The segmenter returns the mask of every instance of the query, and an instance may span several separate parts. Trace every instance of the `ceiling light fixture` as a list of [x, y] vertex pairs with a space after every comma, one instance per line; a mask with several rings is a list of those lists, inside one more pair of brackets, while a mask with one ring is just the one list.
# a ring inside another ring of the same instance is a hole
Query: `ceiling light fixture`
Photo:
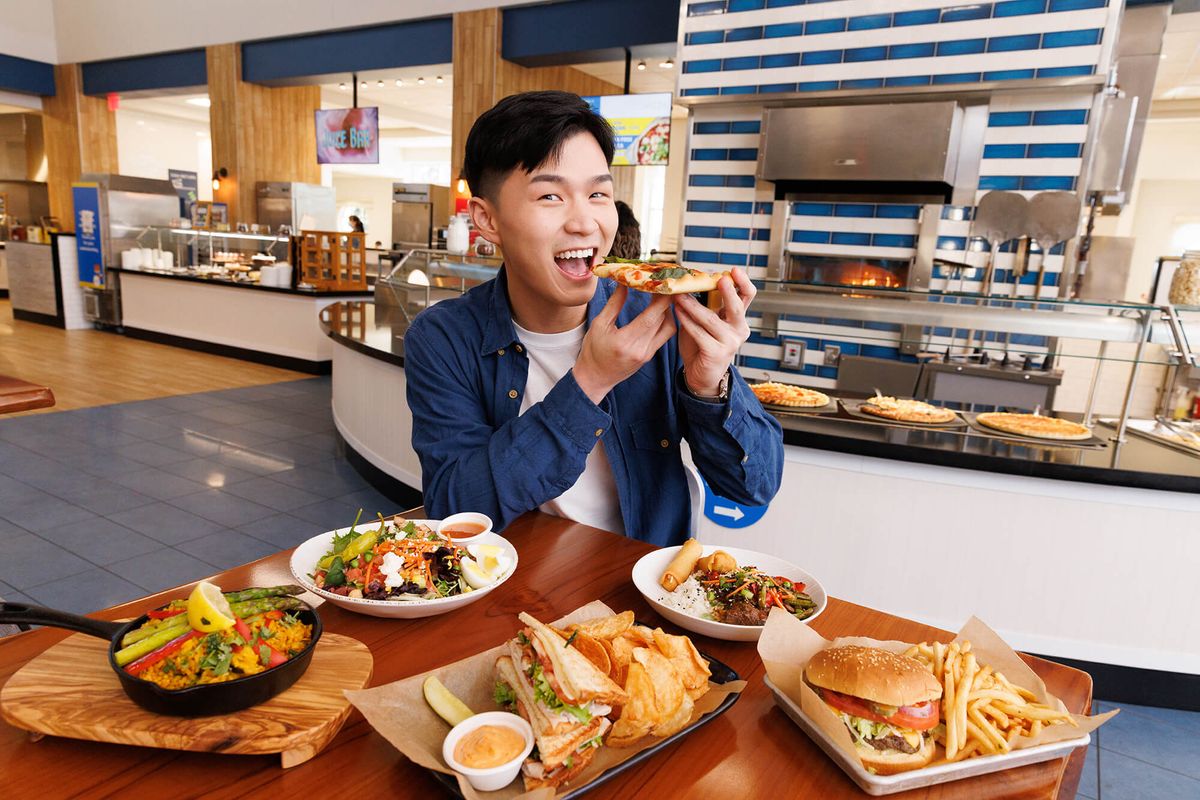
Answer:
[[360, 84], [360, 88], [364, 89], [367, 88], [367, 82], [365, 81], [361, 81]]
[[200, 96], [186, 99], [185, 102], [192, 105], [200, 107], [209, 108], [211, 105], [211, 99], [207, 96]]
[[669, 58], [659, 63], [660, 68], [669, 69], [673, 68], [674, 64], [672, 59]]
[[647, 66], [645, 60], [640, 60], [637, 65], [637, 71], [644, 71]]
[[383, 88], [384, 86], [384, 82], [382, 79], [377, 81], [377, 87], [379, 88]]
[[401, 79], [396, 79], [395, 82], [395, 86], [398, 87], [402, 87], [403, 85], [403, 80]]
[[423, 77], [419, 77], [417, 80], [418, 85], [423, 85], [425, 84], [425, 80]]
[[443, 77], [439, 75], [439, 76], [436, 77], [436, 82], [437, 84], [441, 84], [445, 81], [443, 81]]
[[347, 86], [345, 82], [341, 82], [340, 84], [339, 82], [338, 88], [343, 91], [347, 90]]

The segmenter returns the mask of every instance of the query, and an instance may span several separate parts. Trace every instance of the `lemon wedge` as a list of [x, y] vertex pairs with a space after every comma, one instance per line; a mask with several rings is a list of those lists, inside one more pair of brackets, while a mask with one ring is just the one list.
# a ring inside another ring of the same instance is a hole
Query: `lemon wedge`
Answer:
[[439, 716], [453, 727], [464, 720], [474, 715], [473, 711], [439, 681], [437, 677], [431, 675], [424, 682], [422, 687], [424, 696], [429, 705]]
[[188, 599], [187, 606], [188, 621], [193, 629], [207, 633], [225, 630], [234, 626], [236, 621], [230, 606], [220, 588], [206, 581], [202, 581], [196, 585]]

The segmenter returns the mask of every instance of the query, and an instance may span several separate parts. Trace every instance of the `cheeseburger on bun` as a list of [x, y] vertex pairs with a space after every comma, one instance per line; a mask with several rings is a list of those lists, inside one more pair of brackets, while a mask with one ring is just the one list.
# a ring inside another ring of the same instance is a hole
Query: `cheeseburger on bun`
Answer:
[[917, 660], [881, 649], [858, 646], [843, 646], [820, 651], [810, 660], [805, 671], [806, 681], [847, 727], [864, 766], [875, 774], [886, 775], [924, 767], [934, 759], [936, 746], [930, 733], [939, 723], [939, 701], [943, 689], [930, 671]]

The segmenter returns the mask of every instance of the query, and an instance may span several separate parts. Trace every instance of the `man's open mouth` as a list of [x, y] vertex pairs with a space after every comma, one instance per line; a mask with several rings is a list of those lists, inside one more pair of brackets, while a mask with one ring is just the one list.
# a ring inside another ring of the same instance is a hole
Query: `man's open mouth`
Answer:
[[563, 251], [554, 255], [555, 263], [564, 274], [573, 279], [580, 280], [585, 279], [591, 276], [591, 271], [596, 252], [595, 248], [583, 248]]

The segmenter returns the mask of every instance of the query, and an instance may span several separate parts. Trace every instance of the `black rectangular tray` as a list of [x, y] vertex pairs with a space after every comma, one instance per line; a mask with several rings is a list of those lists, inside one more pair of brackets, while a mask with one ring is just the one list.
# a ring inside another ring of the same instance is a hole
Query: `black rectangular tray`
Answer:
[[[741, 692], [730, 694], [714, 709], [698, 718], [695, 722], [672, 735], [667, 737], [620, 764], [604, 772], [588, 784], [569, 791], [565, 794], [556, 795], [556, 800], [571, 800], [601, 785], [607, 781], [640, 764], [679, 739], [697, 730], [715, 719], [729, 709], [739, 699]], [[700, 654], [710, 667], [710, 681], [717, 684], [723, 684], [740, 679], [739, 674], [726, 664], [700, 651]], [[455, 797], [464, 798], [458, 787], [457, 779], [454, 775], [430, 770], [429, 773]]]

